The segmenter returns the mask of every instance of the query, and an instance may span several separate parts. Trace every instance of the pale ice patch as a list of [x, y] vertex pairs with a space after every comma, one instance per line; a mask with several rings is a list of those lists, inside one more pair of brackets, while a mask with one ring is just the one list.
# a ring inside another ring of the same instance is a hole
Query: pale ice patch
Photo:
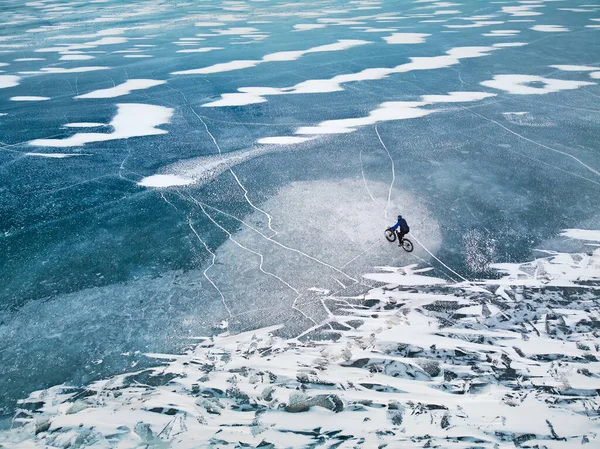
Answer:
[[121, 84], [111, 88], [104, 89], [93, 91], [87, 94], [79, 95], [73, 98], [83, 98], [87, 99], [92, 98], [113, 98], [130, 94], [133, 90], [142, 90], [166, 83], [167, 82], [162, 80], [142, 79], [130, 79]]
[[424, 43], [426, 37], [431, 36], [431, 34], [421, 33], [393, 33], [392, 35], [382, 38], [389, 44], [413, 44]]
[[43, 101], [50, 100], [50, 97], [36, 96], [15, 96], [8, 99], [11, 101]]
[[[392, 188], [386, 183], [361, 178], [294, 182], [281, 188], [276, 196], [261, 204], [260, 208], [272, 217], [271, 226], [278, 234], [269, 241], [271, 233], [265, 215], [257, 211], [240, 223], [234, 224], [231, 238], [215, 251], [217, 263], [210, 270], [210, 276], [227, 299], [239, 297], [241, 288], [246, 299], [240, 302], [228, 301], [233, 315], [243, 313], [265, 325], [286, 321], [297, 313], [290, 308], [293, 304], [308, 316], [318, 322], [327, 316], [320, 303], [315, 300], [315, 290], [338, 290], [342, 286], [354, 285], [371, 266], [398, 264], [404, 265], [416, 255], [428, 259], [428, 254], [415, 243], [414, 253], [409, 254], [386, 240], [383, 232], [394, 220], [386, 218], [384, 210], [391, 194], [390, 211], [408, 211], [407, 219], [418, 238], [434, 254], [441, 244], [441, 233], [438, 223], [420, 198], [398, 188]], [[209, 207], [204, 210], [216, 221], [227, 227], [232, 219]], [[273, 273], [278, 279], [260, 271], [261, 262], [265, 271]], [[273, 309], [268, 315], [260, 311], [266, 308]], [[262, 263], [256, 252], [263, 255]], [[298, 323], [289, 323], [293, 328]], [[367, 182], [369, 191], [364, 187]]]
[[70, 137], [63, 139], [37, 139], [29, 142], [30, 145], [38, 146], [59, 147], [68, 147], [85, 145], [87, 143], [98, 142], [136, 137], [165, 134], [168, 132], [156, 127], [162, 125], [169, 123], [173, 112], [173, 109], [162, 106], [128, 103], [126, 104], [117, 104], [118, 110], [116, 115], [109, 124], [113, 128], [113, 132], [107, 134], [103, 133], [77, 133]]
[[44, 58], [17, 58], [19, 59], [15, 59], [14, 62], [23, 62], [38, 61], [42, 61], [46, 59]]
[[11, 75], [1, 75], [0, 73], [0, 88], [6, 88], [13, 87], [19, 85], [19, 82], [21, 78], [19, 76]]
[[163, 187], [182, 186], [193, 184], [194, 180], [174, 175], [167, 175], [157, 174], [159, 175], [154, 175], [143, 178], [138, 184], [138, 185], [146, 187], [152, 187], [159, 188]]
[[[484, 86], [506, 91], [511, 94], [525, 95], [536, 94], [543, 94], [576, 89], [583, 86], [596, 84], [591, 82], [579, 81], [563, 80], [547, 78], [535, 75], [527, 75], [510, 74], [506, 75], [495, 75], [493, 80], [484, 81], [479, 84]], [[542, 86], [532, 86], [531, 83], [542, 84]]]
[[[262, 155], [278, 151], [287, 147], [281, 144], [235, 151], [222, 154], [194, 158], [189, 160], [181, 161], [163, 168], [160, 174], [163, 178], [158, 178], [166, 182], [169, 178], [163, 176], [175, 176], [174, 180], [180, 178], [188, 180], [192, 180], [194, 184], [202, 185], [211, 181], [227, 170], [239, 164]], [[152, 175], [141, 180], [140, 185], [146, 184], [146, 180], [157, 175]], [[166, 185], [161, 185], [161, 187], [169, 187]]]
[[203, 74], [208, 74], [225, 72], [243, 69], [253, 67], [259, 64], [267, 62], [294, 61], [307, 54], [314, 53], [340, 51], [345, 50], [360, 45], [368, 44], [368, 41], [358, 40], [339, 40], [337, 43], [320, 46], [298, 51], [287, 51], [268, 54], [259, 60], [238, 60], [224, 63], [220, 63], [199, 69], [195, 69], [173, 72], [172, 75]]
[[570, 30], [569, 29], [561, 25], [536, 25], [531, 28], [531, 29], [535, 31], [542, 32], [567, 32]]
[[590, 73], [590, 77], [593, 79], [600, 79], [600, 71], [596, 71], [598, 72], [594, 72]]

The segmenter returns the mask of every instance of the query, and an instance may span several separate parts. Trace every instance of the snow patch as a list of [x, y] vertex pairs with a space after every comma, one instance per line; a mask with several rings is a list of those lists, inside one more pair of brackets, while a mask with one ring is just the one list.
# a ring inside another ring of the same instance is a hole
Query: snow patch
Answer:
[[[506, 75], [495, 75], [493, 80], [484, 81], [479, 84], [492, 88], [505, 91], [511, 94], [522, 95], [528, 95], [535, 94], [539, 95], [568, 90], [576, 89], [583, 86], [596, 84], [591, 82], [552, 79], [534, 75], [527, 75], [510, 74]], [[536, 82], [536, 86], [529, 85]], [[542, 86], [537, 86], [537, 84], [542, 84]]]
[[426, 37], [431, 36], [431, 34], [421, 33], [394, 33], [389, 36], [382, 38], [389, 44], [413, 44], [424, 43]]
[[68, 147], [79, 146], [94, 142], [100, 142], [112, 140], [154, 135], [166, 134], [168, 132], [156, 127], [162, 125], [169, 123], [173, 112], [173, 109], [162, 106], [128, 103], [126, 104], [117, 104], [118, 110], [116, 115], [109, 124], [113, 129], [113, 133], [77, 133], [70, 137], [63, 139], [37, 139], [29, 142], [30, 145], [52, 147]]
[[531, 28], [531, 29], [535, 31], [542, 32], [567, 32], [570, 30], [569, 29], [560, 25], [536, 25]]
[[183, 186], [193, 184], [194, 180], [174, 175], [168, 175], [158, 174], [143, 178], [141, 181], [136, 184], [146, 187], [153, 187], [160, 188], [176, 186]]
[[0, 73], [0, 88], [5, 88], [14, 87], [18, 85], [21, 78], [19, 76], [11, 75], [1, 75]]
[[340, 51], [361, 45], [368, 44], [368, 41], [358, 40], [339, 40], [337, 43], [310, 48], [309, 50], [279, 52], [265, 55], [261, 60], [238, 60], [224, 63], [220, 63], [207, 67], [195, 69], [173, 72], [172, 75], [207, 74], [220, 73], [253, 67], [266, 62], [270, 62], [293, 61], [298, 59], [307, 54], [314, 53]]
[[112, 88], [98, 90], [85, 94], [77, 96], [73, 98], [83, 98], [87, 99], [92, 98], [113, 98], [130, 94], [133, 90], [142, 90], [166, 83], [167, 81], [147, 79], [130, 79], [125, 82]]
[[36, 96], [15, 96], [8, 99], [11, 101], [43, 101], [50, 100], [50, 97]]

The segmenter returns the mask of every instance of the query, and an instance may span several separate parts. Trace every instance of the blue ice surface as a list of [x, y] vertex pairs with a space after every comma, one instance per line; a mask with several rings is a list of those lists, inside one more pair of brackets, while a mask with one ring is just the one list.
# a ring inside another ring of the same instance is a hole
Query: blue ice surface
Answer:
[[[323, 29], [289, 32], [296, 23], [316, 23], [314, 18], [286, 14], [263, 16], [280, 10], [312, 11], [310, 3], [283, 6], [283, 2], [251, 4], [240, 20], [213, 27], [195, 28], [193, 14], [229, 15], [218, 1], [167, 7], [110, 23], [85, 23], [88, 19], [127, 12], [133, 6], [114, 1], [105, 5], [118, 8], [83, 7], [65, 17], [47, 13], [0, 27], [1, 43], [20, 44], [0, 48], [1, 76], [48, 67], [106, 66], [110, 69], [84, 73], [23, 75], [18, 86], [0, 89], [0, 180], [0, 384], [0, 407], [9, 414], [16, 400], [34, 390], [63, 382], [85, 383], [105, 375], [142, 366], [145, 360], [134, 351], [176, 351], [190, 343], [185, 336], [209, 334], [219, 317], [206, 316], [204, 310], [220, 301], [206, 284], [192, 282], [181, 273], [205, 267], [211, 258], [189, 229], [190, 216], [209, 248], [218, 249], [228, 236], [199, 213], [189, 194], [242, 219], [253, 212], [238, 186], [225, 174], [208, 184], [164, 191], [142, 188], [136, 182], [176, 162], [217, 153], [215, 146], [196, 114], [201, 114], [223, 153], [252, 148], [261, 137], [293, 134], [297, 127], [329, 120], [363, 116], [385, 101], [418, 101], [421, 95], [465, 91], [487, 91], [498, 96], [476, 103], [435, 105], [442, 111], [417, 119], [381, 122], [377, 125], [395, 164], [397, 187], [424, 199], [441, 226], [444, 241], [437, 256], [464, 276], [474, 276], [465, 262], [464, 235], [475, 228], [495, 241], [494, 261], [526, 260], [534, 247], [555, 235], [560, 229], [598, 222], [600, 178], [571, 159], [544, 146], [567, 153], [593, 167], [598, 167], [598, 85], [544, 95], [514, 95], [479, 85], [499, 74], [535, 75], [592, 82], [587, 72], [565, 72], [548, 67], [557, 64], [594, 65], [600, 55], [597, 29], [585, 27], [593, 15], [559, 10], [577, 2], [544, 3], [540, 16], [515, 17], [499, 12], [501, 7], [519, 4], [466, 1], [455, 7], [461, 13], [432, 16], [428, 19], [450, 19], [445, 23], [422, 23], [423, 3], [383, 1], [380, 9], [350, 10], [346, 1], [319, 4], [323, 17], [356, 18], [366, 26], [432, 34], [422, 44], [390, 45], [381, 38], [392, 33], [365, 33], [351, 25], [328, 25]], [[301, 150], [272, 153], [235, 167], [256, 204], [260, 204], [294, 181], [357, 178], [361, 177], [360, 150], [372, 181], [390, 182], [390, 160], [380, 155], [381, 147], [372, 125], [348, 134], [325, 136]], [[519, 41], [527, 46], [500, 49], [480, 58], [467, 59], [452, 67], [396, 74], [378, 80], [347, 83], [340, 92], [267, 97], [267, 102], [244, 106], [205, 109], [201, 106], [241, 87], [290, 87], [300, 82], [407, 63], [410, 57], [438, 56], [453, 48]], [[94, 143], [75, 148], [39, 148], [26, 143], [39, 138], [65, 138], [80, 130], [61, 127], [72, 122], [110, 122], [120, 102], [160, 105], [175, 109], [171, 123], [161, 126], [168, 134]], [[372, 43], [342, 51], [307, 54], [295, 61], [265, 63], [243, 70], [203, 75], [171, 75], [175, 72], [236, 60], [258, 59], [273, 52], [299, 50], [333, 43], [341, 39], [363, 39]], [[93, 48], [95, 59], [84, 61], [59, 61], [60, 53], [34, 51], [64, 43], [90, 42], [104, 37], [56, 39], [60, 35], [94, 34], [103, 29], [156, 24], [157, 28], [128, 30], [115, 36], [128, 38], [128, 42]], [[233, 43], [252, 39], [229, 35], [208, 37], [197, 46], [224, 48], [206, 53], [178, 53], [177, 39], [235, 26], [257, 28], [268, 37], [241, 46]], [[164, 80], [168, 83], [117, 98], [83, 100], [73, 96], [138, 78]], [[443, 25], [471, 23], [456, 18], [489, 15], [505, 24], [454, 30]], [[19, 2], [4, 1], [0, 7], [3, 21], [32, 9]], [[130, 59], [117, 52], [137, 44], [155, 45], [143, 50], [153, 58]], [[59, 159], [23, 156], [27, 152], [78, 152], [92, 155]], [[529, 29], [535, 24], [557, 24], [570, 31], [550, 34]], [[484, 37], [490, 29], [518, 29], [521, 33], [512, 37]], [[525, 111], [531, 121], [511, 124], [503, 113]], [[50, 96], [45, 102], [13, 102], [11, 96]], [[369, 16], [388, 13], [403, 17], [397, 21], [379, 22]], [[68, 23], [67, 27], [31, 33], [31, 29]], [[239, 222], [223, 220], [232, 233], [240, 229]], [[44, 57], [44, 61], [14, 62], [18, 58]], [[536, 22], [507, 22], [525, 18]], [[248, 24], [253, 19], [269, 23]]]

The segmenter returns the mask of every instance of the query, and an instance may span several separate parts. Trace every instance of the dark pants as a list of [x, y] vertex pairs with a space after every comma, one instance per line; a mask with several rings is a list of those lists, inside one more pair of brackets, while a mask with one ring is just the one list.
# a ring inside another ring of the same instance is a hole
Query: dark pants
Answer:
[[406, 234], [399, 230], [396, 230], [397, 235], [399, 240], [399, 244], [401, 245], [403, 240], [403, 238]]

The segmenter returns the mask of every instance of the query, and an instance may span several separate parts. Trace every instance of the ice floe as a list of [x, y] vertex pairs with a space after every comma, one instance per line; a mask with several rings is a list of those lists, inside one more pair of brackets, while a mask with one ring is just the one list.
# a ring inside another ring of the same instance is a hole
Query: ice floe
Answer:
[[119, 139], [124, 139], [136, 137], [165, 134], [168, 132], [156, 127], [169, 123], [173, 112], [171, 108], [153, 105], [128, 103], [117, 104], [118, 109], [116, 115], [109, 124], [114, 130], [110, 133], [77, 133], [65, 139], [37, 139], [29, 142], [30, 145], [52, 147], [68, 147], [79, 146], [94, 142], [101, 142]]
[[581, 81], [563, 80], [548, 78], [532, 75], [505, 74], [507, 75], [495, 75], [493, 80], [484, 81], [480, 83], [481, 85], [505, 91], [511, 94], [522, 95], [543, 94], [576, 89], [583, 86], [596, 84], [591, 82]]

